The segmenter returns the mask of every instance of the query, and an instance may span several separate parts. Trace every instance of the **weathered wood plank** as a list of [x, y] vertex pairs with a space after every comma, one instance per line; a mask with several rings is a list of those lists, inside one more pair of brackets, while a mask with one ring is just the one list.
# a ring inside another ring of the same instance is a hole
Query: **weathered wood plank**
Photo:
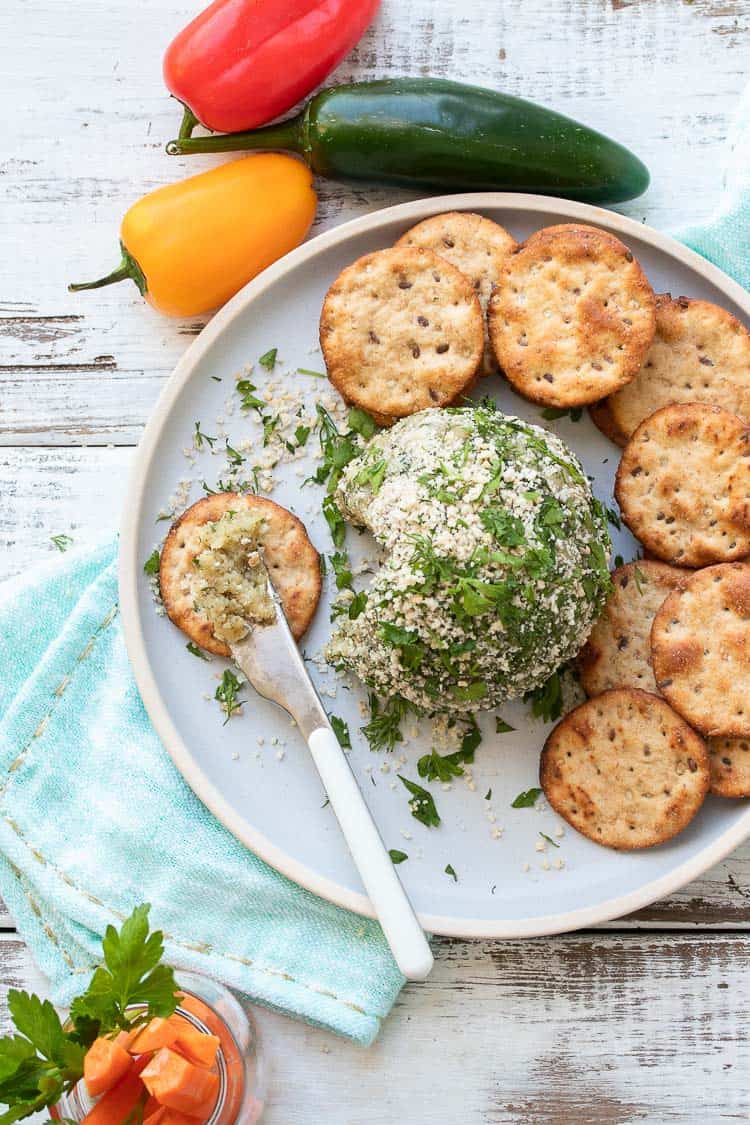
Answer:
[[[309, 1125], [310, 1119], [366, 1125], [377, 1122], [434, 1122], [449, 1125], [621, 1125], [633, 1122], [683, 1122], [746, 1120], [749, 1108], [746, 1078], [750, 1049], [744, 1013], [750, 1001], [750, 941], [746, 935], [628, 935], [582, 934], [546, 942], [439, 942], [434, 973], [425, 984], [406, 987], [375, 1045], [366, 1052], [325, 1033], [262, 1010], [256, 1012], [266, 1052], [274, 1062], [267, 1116], [268, 1125]], [[4, 994], [8, 986], [45, 987], [20, 941], [0, 934], [0, 1029], [8, 1028]]]
[[[0, 15], [7, 62], [0, 77], [1, 102], [33, 106], [33, 114], [15, 113], [7, 124], [4, 159], [0, 160], [4, 197], [0, 228], [0, 443], [62, 444], [87, 442], [91, 436], [126, 444], [136, 440], [161, 386], [197, 325], [160, 319], [128, 286], [76, 296], [65, 293], [67, 281], [106, 272], [116, 257], [117, 226], [126, 206], [146, 190], [217, 163], [214, 157], [172, 160], [161, 152], [180, 116], [160, 83], [160, 58], [164, 46], [195, 5], [154, 0], [133, 24], [132, 6], [121, 0], [106, 5], [90, 0], [78, 4], [76, 20], [60, 20], [60, 7], [49, 0], [32, 0], [18, 20], [9, 4]], [[462, 0], [385, 0], [378, 22], [335, 76], [340, 80], [410, 73], [457, 76], [546, 102], [618, 137], [642, 154], [653, 170], [653, 184], [647, 195], [622, 210], [668, 228], [710, 211], [719, 189], [718, 170], [727, 121], [747, 76], [741, 36], [750, 19], [750, 3], [667, 0], [632, 3], [601, 0], [514, 0], [466, 9]], [[316, 231], [368, 210], [407, 198], [404, 192], [322, 183]], [[76, 81], [68, 80], [73, 57]]]

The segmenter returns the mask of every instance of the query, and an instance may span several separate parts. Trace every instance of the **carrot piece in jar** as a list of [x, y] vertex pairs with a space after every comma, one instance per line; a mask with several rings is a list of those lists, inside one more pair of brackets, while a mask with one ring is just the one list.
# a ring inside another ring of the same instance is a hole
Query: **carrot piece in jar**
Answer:
[[173, 1016], [169, 1018], [177, 1029], [177, 1036], [171, 1047], [196, 1066], [208, 1069], [214, 1066], [220, 1045], [220, 1039], [213, 1034], [201, 1032], [181, 1016]]
[[145, 1090], [140, 1074], [146, 1060], [131, 1060], [131, 1070], [99, 1100], [83, 1119], [82, 1125], [112, 1125], [126, 1120], [142, 1100], [145, 1100]]
[[202, 1112], [207, 1105], [212, 1106], [215, 1102], [219, 1086], [219, 1075], [196, 1066], [170, 1048], [158, 1050], [142, 1073], [142, 1079], [148, 1090], [163, 1106], [191, 1115]]
[[160, 1050], [173, 1044], [177, 1035], [177, 1030], [171, 1019], [155, 1017], [141, 1030], [135, 1035], [128, 1048], [131, 1054], [136, 1055]]
[[118, 1083], [131, 1068], [132, 1060], [127, 1051], [115, 1041], [107, 1038], [97, 1038], [85, 1054], [83, 1066], [86, 1086], [91, 1097], [97, 1097], [105, 1093]]

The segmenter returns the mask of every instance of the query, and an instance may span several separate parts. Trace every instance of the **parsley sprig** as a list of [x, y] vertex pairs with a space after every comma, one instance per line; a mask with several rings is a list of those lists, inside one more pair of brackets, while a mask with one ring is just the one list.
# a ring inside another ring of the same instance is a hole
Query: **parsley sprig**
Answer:
[[8, 1107], [0, 1116], [3, 1125], [9, 1125], [55, 1104], [81, 1080], [85, 1052], [96, 1038], [130, 1030], [156, 1017], [168, 1018], [177, 1008], [178, 992], [172, 969], [160, 964], [164, 950], [161, 931], [149, 932], [149, 905], [143, 905], [136, 908], [119, 931], [108, 925], [103, 941], [104, 964], [97, 968], [85, 993], [74, 1000], [71, 1006], [69, 1023], [64, 1026], [51, 1003], [25, 991], [9, 990], [8, 1006], [17, 1034], [0, 1038], [0, 1102]]

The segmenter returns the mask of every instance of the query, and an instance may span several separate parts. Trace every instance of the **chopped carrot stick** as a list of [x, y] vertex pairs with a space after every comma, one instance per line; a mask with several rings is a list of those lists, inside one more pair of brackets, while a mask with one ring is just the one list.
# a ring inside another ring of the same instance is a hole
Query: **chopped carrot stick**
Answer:
[[165, 1048], [158, 1050], [142, 1073], [142, 1079], [148, 1090], [164, 1106], [191, 1115], [202, 1110], [211, 1099], [215, 1102], [219, 1086], [219, 1079], [218, 1075], [196, 1066], [171, 1049]]
[[90, 1097], [97, 1097], [105, 1093], [118, 1083], [130, 1069], [132, 1060], [127, 1051], [115, 1041], [105, 1038], [97, 1038], [89, 1048], [84, 1058], [84, 1078]]
[[135, 1035], [127, 1049], [134, 1055], [157, 1051], [163, 1048], [171, 1046], [177, 1036], [177, 1030], [171, 1019], [155, 1017]]
[[82, 1125], [114, 1125], [125, 1121], [142, 1099], [145, 1101], [145, 1088], [139, 1074], [147, 1060], [132, 1060], [129, 1072], [101, 1098], [83, 1119]]
[[214, 1066], [220, 1043], [218, 1036], [201, 1032], [182, 1017], [174, 1015], [171, 1019], [177, 1028], [177, 1035], [171, 1047], [196, 1066], [208, 1069]]

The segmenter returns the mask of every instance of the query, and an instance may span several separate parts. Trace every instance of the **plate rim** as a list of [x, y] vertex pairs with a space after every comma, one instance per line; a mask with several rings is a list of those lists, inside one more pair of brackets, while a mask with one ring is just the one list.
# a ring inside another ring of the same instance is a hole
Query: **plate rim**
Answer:
[[[139, 568], [136, 549], [147, 477], [159, 447], [159, 439], [175, 400], [208, 349], [260, 294], [295, 268], [329, 248], [396, 221], [415, 222], [442, 211], [495, 209], [553, 214], [563, 219], [599, 224], [626, 237], [636, 237], [683, 264], [715, 286], [750, 318], [750, 295], [721, 269], [672, 237], [615, 211], [556, 197], [522, 193], [478, 192], [425, 197], [380, 209], [345, 222], [310, 239], [264, 270], [225, 304], [186, 349], [163, 388], [139, 441], [128, 481], [120, 526], [119, 597], [124, 640], [142, 701], [162, 743], [181, 775], [209, 811], [246, 847], [287, 878], [329, 902], [369, 918], [376, 917], [369, 900], [289, 856], [230, 806], [193, 756], [174, 725], [153, 674], [143, 633], [138, 597]], [[529, 919], [474, 919], [420, 912], [420, 922], [428, 933], [461, 938], [502, 938], [538, 937], [579, 930], [630, 914], [682, 888], [724, 858], [750, 836], [750, 805], [741, 818], [701, 851], [663, 875], [631, 891], [591, 906]]]

